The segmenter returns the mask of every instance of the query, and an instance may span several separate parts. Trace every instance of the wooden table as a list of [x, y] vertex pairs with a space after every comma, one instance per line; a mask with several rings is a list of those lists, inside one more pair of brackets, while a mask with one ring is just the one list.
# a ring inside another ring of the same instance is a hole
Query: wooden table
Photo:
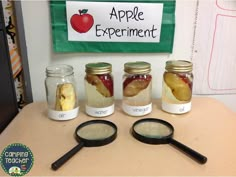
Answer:
[[[160, 110], [160, 100], [153, 100], [153, 112], [147, 116], [137, 118], [128, 116], [122, 112], [120, 101], [116, 101], [116, 109], [113, 115], [102, 119], [114, 122], [118, 127], [118, 136], [116, 140], [108, 145], [100, 147], [84, 148], [57, 171], [51, 169], [51, 163], [58, 159], [58, 158], [77, 144], [73, 136], [76, 127], [81, 123], [85, 121], [95, 119], [87, 116], [84, 112], [84, 106], [82, 102], [81, 104], [79, 116], [74, 120], [60, 122], [49, 119], [46, 115], [46, 103], [42, 102], [38, 102], [27, 105], [16, 117], [12, 123], [8, 126], [0, 136], [0, 153], [8, 145], [12, 143], [22, 143], [29, 147], [33, 153], [34, 157], [34, 164], [31, 170], [27, 175], [36, 176], [158, 176], [167, 175], [182, 176], [186, 175], [205, 176], [225, 176], [227, 175], [236, 176], [236, 114], [230, 110], [222, 103], [214, 99], [201, 97], [203, 98], [193, 98], [192, 112], [182, 115], [171, 115]], [[130, 128], [134, 121], [146, 117], [160, 118], [171, 123], [175, 128], [174, 138], [207, 156], [208, 160], [206, 164], [200, 165], [170, 145], [151, 145], [142, 143], [133, 138], [130, 134]], [[5, 172], [0, 168], [0, 176], [6, 176]]]

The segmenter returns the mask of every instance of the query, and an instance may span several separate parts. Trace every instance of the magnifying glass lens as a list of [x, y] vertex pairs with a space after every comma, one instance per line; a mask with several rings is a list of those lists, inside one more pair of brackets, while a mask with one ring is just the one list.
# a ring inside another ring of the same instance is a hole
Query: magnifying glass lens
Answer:
[[85, 126], [84, 126], [77, 130], [77, 135], [82, 138], [88, 140], [101, 140], [109, 137], [115, 134], [116, 130], [111, 126], [107, 124], [101, 123], [92, 123], [94, 124], [89, 124]]
[[172, 134], [173, 130], [171, 128], [164, 124], [157, 122], [147, 121], [145, 122], [141, 122], [135, 125], [134, 127], [134, 131], [139, 134], [145, 137], [150, 138], [157, 138], [157, 139], [161, 138], [166, 137]]

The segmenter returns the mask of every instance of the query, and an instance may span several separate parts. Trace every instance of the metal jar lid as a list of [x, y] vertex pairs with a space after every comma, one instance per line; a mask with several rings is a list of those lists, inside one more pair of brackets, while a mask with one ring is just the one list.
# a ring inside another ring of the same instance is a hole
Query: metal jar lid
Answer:
[[173, 72], [191, 72], [193, 67], [193, 66], [192, 62], [183, 60], [170, 60], [166, 62], [166, 67], [164, 68], [168, 71]]
[[141, 61], [136, 61], [138, 62], [128, 62], [124, 64], [124, 70], [126, 73], [133, 74], [145, 74], [150, 72], [151, 71], [151, 67], [150, 63], [145, 62]]
[[90, 63], [86, 64], [86, 70], [85, 70], [87, 74], [104, 74], [111, 73], [112, 71], [112, 65], [108, 63], [103, 62], [100, 62], [96, 63]]

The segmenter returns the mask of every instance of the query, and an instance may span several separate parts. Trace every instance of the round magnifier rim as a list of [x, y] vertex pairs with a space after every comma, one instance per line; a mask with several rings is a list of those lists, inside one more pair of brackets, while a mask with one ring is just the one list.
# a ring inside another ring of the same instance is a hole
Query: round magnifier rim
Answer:
[[[117, 126], [113, 123], [109, 121], [105, 120], [91, 120], [83, 123], [78, 126], [75, 131], [75, 137], [78, 142], [83, 142], [85, 147], [91, 147], [102, 146], [110, 143], [116, 139], [117, 135], [117, 130], [118, 130]], [[86, 126], [90, 125], [93, 124], [104, 124], [109, 126], [113, 128], [114, 129], [114, 133], [106, 138], [102, 139], [94, 140], [86, 139], [78, 135], [78, 133], [76, 132], [80, 131], [78, 130]]]
[[[144, 118], [146, 119], [141, 119], [133, 123], [131, 130], [132, 135], [138, 140], [144, 143], [151, 144], [168, 144], [173, 136], [174, 131], [174, 127], [168, 122], [165, 121], [161, 119], [151, 118]], [[171, 133], [168, 135], [161, 138], [149, 137], [147, 137], [141, 134], [136, 131], [135, 130], [135, 126], [136, 126], [141, 123], [145, 123], [143, 122], [151, 122], [158, 123], [162, 124], [166, 126], [170, 129]]]

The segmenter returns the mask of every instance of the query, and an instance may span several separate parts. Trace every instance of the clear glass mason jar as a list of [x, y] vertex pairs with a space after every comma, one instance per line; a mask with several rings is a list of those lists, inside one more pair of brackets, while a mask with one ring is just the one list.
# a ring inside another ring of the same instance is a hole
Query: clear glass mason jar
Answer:
[[108, 116], [114, 113], [114, 94], [113, 81], [113, 77], [111, 73], [112, 71], [112, 65], [108, 63], [100, 62], [96, 63], [90, 63], [86, 64], [85, 69], [86, 75], [84, 80], [85, 80], [86, 103], [86, 112], [89, 116], [96, 117], [103, 117]]
[[166, 68], [165, 66], [166, 71], [164, 73], [163, 77], [162, 98], [162, 109], [167, 112], [170, 113], [177, 114], [181, 114], [189, 112], [191, 109], [192, 88], [193, 86], [193, 78], [192, 69], [193, 65], [190, 61], [180, 60], [172, 60], [166, 62]]
[[73, 67], [68, 65], [56, 65], [52, 66], [48, 66], [46, 69], [46, 76], [47, 76], [45, 80], [46, 94], [48, 107], [48, 117], [55, 120], [69, 120], [74, 118], [77, 117], [79, 111], [78, 102], [78, 95], [75, 81], [74, 76]]
[[138, 62], [129, 62], [124, 64], [124, 70], [125, 74], [123, 76], [123, 93], [122, 108], [125, 113], [131, 116], [141, 116], [149, 114], [152, 110], [152, 77], [150, 73], [151, 69], [151, 65], [149, 63], [141, 61], [136, 61]]

